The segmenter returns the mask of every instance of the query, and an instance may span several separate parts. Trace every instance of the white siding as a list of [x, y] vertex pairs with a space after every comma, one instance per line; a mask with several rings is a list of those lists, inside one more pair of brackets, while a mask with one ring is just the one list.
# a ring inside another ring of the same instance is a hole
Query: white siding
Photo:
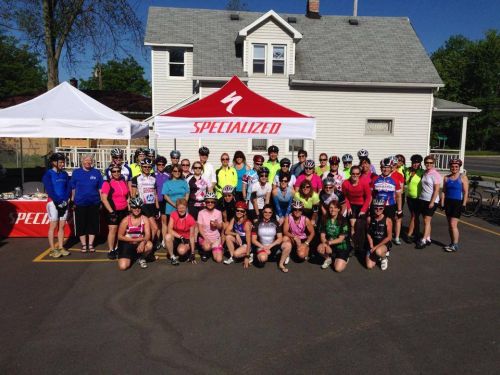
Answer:
[[[183, 99], [187, 98], [193, 94], [193, 53], [192, 48], [188, 48], [185, 53], [185, 77], [168, 77], [168, 65], [169, 57], [167, 48], [159, 47], [152, 47], [152, 69], [153, 91], [153, 114], [157, 113], [164, 110], [169, 107], [174, 105]], [[154, 132], [151, 132], [150, 145], [160, 150], [165, 154], [165, 150], [169, 150], [166, 154], [175, 146], [173, 140], [154, 140]]]
[[258, 26], [252, 30], [248, 33], [247, 38], [251, 38], [267, 40], [274, 39], [282, 39], [286, 40], [291, 38], [291, 35], [286, 31], [272, 19], [268, 19], [266, 22]]

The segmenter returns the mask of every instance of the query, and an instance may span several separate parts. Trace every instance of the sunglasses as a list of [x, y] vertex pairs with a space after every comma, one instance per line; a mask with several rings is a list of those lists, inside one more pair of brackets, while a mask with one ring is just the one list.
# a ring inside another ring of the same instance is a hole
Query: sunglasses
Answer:
[[195, 170], [199, 169], [200, 170], [203, 168], [199, 166], [194, 166], [193, 169]]
[[143, 169], [150, 169], [153, 167], [149, 166], [142, 166]]
[[280, 182], [284, 183], [282, 182], [287, 183], [289, 182], [289, 181], [285, 179], [282, 180]]
[[224, 197], [231, 197], [234, 195], [231, 193], [228, 193], [224, 194]]
[[255, 163], [256, 166], [261, 166], [264, 164], [262, 163]]
[[141, 209], [141, 207], [139, 207], [131, 206], [132, 211], [133, 210], [137, 209]]
[[181, 173], [181, 171], [179, 170], [172, 170], [172, 173]]
[[246, 210], [242, 209], [236, 209], [236, 212], [239, 213], [246, 213]]
[[325, 159], [319, 159], [319, 161], [327, 161], [326, 157]]
[[207, 204], [215, 204], [215, 201], [211, 200], [208, 200], [204, 202]]
[[301, 211], [304, 209], [300, 208], [293, 208], [292, 211]]
[[434, 164], [434, 162], [428, 161], [423, 163], [426, 165], [430, 165]]
[[119, 159], [121, 160], [124, 158], [120, 156], [114, 156], [111, 158], [115, 159]]
[[309, 189], [312, 187], [310, 186], [304, 186], [304, 189]]
[[169, 159], [174, 160], [179, 160], [179, 158], [177, 157], [172, 157]]
[[304, 158], [307, 156], [305, 155], [298, 155], [299, 158]]
[[229, 158], [221, 158], [221, 161], [229, 161]]
[[375, 207], [374, 210], [377, 211], [384, 210], [384, 207]]
[[111, 173], [121, 173], [121, 170], [112, 170]]
[[271, 214], [274, 212], [270, 211], [263, 211], [263, 214]]
[[323, 188], [328, 189], [334, 188], [332, 187], [334, 186], [327, 185]]
[[338, 167], [339, 163], [330, 163], [330, 165], [337, 165]]
[[188, 167], [191, 165], [189, 164], [181, 164], [182, 167]]
[[351, 173], [351, 176], [360, 176], [360, 173]]
[[157, 166], [165, 166], [165, 164], [163, 163], [156, 163]]
[[289, 168], [291, 166], [289, 164], [285, 164], [280, 167], [284, 168], [283, 167]]
[[315, 168], [311, 167], [305, 167], [305, 170], [312, 170]]
[[262, 173], [258, 175], [260, 176], [258, 177], [268, 177], [268, 174], [264, 173]]

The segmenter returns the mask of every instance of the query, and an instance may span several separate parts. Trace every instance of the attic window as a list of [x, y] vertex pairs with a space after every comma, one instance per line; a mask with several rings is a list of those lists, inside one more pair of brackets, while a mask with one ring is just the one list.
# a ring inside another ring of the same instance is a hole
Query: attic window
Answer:
[[272, 73], [275, 74], [284, 74], [285, 70], [285, 46], [281, 45], [273, 45], [273, 52], [272, 69]]
[[253, 47], [253, 73], [265, 73], [265, 63], [266, 49], [266, 45], [262, 44], [254, 44]]
[[174, 48], [169, 51], [169, 77], [184, 77], [185, 60], [184, 56], [185, 50], [181, 48]]

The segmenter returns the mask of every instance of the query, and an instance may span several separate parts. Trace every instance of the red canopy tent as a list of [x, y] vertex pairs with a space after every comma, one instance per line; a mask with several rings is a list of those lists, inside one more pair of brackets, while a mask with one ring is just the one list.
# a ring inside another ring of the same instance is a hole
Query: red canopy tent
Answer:
[[233, 76], [222, 88], [210, 95], [194, 103], [173, 112], [155, 117], [155, 132], [159, 138], [266, 138], [277, 139], [281, 138], [308, 139], [315, 139], [316, 131], [316, 121], [314, 117], [306, 116], [278, 104], [250, 90], [237, 76]]

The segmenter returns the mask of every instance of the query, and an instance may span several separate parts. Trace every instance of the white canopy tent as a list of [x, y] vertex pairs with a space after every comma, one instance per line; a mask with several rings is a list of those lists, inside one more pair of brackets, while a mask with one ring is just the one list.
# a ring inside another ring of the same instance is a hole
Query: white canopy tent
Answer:
[[[27, 102], [0, 110], [0, 137], [29, 138], [83, 138], [128, 140], [147, 136], [149, 132], [148, 124], [133, 120], [117, 112], [88, 96], [68, 83], [64, 82], [49, 91]], [[24, 184], [24, 172], [21, 179]], [[128, 147], [130, 150], [130, 141]]]

